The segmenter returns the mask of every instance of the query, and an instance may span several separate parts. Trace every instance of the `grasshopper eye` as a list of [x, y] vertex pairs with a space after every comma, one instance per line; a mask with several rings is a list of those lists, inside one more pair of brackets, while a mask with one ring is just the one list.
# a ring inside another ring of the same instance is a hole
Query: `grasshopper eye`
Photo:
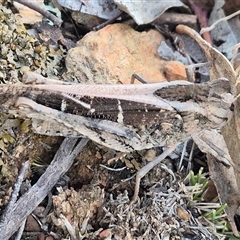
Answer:
[[17, 108], [21, 110], [30, 109], [34, 109], [37, 107], [33, 105], [36, 105], [34, 104], [35, 102], [27, 98], [23, 97], [19, 97], [15, 104]]
[[222, 101], [227, 104], [229, 104], [230, 107], [232, 104], [236, 99], [237, 98], [233, 98], [235, 97], [230, 93], [225, 93], [227, 94], [223, 94], [222, 97]]
[[28, 109], [32, 109], [29, 105], [23, 104], [22, 104], [18, 106], [18, 109], [23, 110]]

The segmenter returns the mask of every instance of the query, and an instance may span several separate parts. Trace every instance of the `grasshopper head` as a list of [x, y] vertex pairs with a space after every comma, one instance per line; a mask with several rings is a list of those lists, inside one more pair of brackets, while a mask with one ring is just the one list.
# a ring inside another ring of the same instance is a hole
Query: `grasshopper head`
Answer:
[[213, 80], [209, 83], [211, 87], [211, 91], [209, 93], [208, 117], [212, 122], [212, 127], [215, 128], [220, 128], [224, 125], [225, 125], [228, 120], [233, 116], [234, 105], [236, 92], [235, 86], [232, 86], [229, 80], [224, 78], [219, 78], [221, 79]]

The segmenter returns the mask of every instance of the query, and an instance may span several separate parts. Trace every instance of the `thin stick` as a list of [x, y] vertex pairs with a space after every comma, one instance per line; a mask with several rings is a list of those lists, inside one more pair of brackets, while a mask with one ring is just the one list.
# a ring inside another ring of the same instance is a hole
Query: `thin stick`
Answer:
[[179, 172], [182, 166], [183, 161], [185, 152], [186, 152], [187, 145], [189, 141], [191, 138], [187, 138], [189, 139], [185, 140], [184, 145], [182, 151], [181, 157], [179, 163], [177, 171], [178, 170]]
[[119, 18], [122, 14], [123, 12], [122, 11], [120, 12], [110, 19], [105, 22], [104, 22], [101, 24], [100, 24], [92, 29], [95, 31], [97, 31], [103, 28], [109, 24], [113, 23], [113, 22]]
[[168, 148], [160, 155], [155, 159], [139, 170], [136, 176], [136, 180], [135, 187], [134, 195], [130, 203], [130, 205], [131, 205], [136, 202], [139, 192], [141, 178], [142, 178], [152, 169], [163, 160], [170, 154], [172, 153], [179, 144], [180, 143], [178, 143], [173, 146]]
[[190, 172], [191, 168], [191, 165], [193, 156], [193, 152], [195, 147], [195, 143], [193, 142], [191, 150], [189, 156], [188, 164], [187, 168], [187, 172]]
[[15, 238], [15, 240], [21, 240], [22, 235], [24, 230], [27, 218], [25, 218], [22, 223]]
[[55, 16], [55, 15], [52, 14], [48, 11], [47, 11], [36, 4], [27, 0], [15, 0], [15, 1], [36, 11], [44, 16], [53, 22], [56, 26], [60, 27], [63, 21]]
[[18, 177], [16, 182], [12, 193], [9, 201], [1, 218], [0, 226], [1, 232], [3, 231], [4, 233], [4, 227], [6, 227], [7, 220], [7, 216], [9, 216], [11, 212], [13, 207], [16, 202], [19, 192], [21, 186], [24, 179], [24, 177], [29, 165], [29, 162], [27, 161], [24, 163], [23, 163], [19, 172]]
[[236, 11], [238, 12], [233, 12], [235, 13], [228, 15], [230, 16], [224, 17], [222, 18], [213, 23], [211, 26], [207, 27], [201, 29], [200, 33], [201, 35], [206, 32], [210, 31], [215, 28], [215, 26], [219, 23], [223, 21], [226, 21], [240, 14], [240, 10]]
[[122, 167], [123, 168], [118, 168], [116, 169], [108, 167], [102, 164], [100, 164], [98, 165], [110, 171], [121, 171], [127, 168], [126, 166]]

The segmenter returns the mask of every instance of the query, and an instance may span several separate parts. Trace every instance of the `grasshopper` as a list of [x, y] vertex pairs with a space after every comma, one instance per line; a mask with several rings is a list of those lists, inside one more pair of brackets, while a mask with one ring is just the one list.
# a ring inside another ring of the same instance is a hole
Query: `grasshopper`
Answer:
[[[219, 132], [220, 128], [230, 119], [233, 113], [232, 107], [236, 94], [234, 86], [225, 78], [218, 78], [205, 83], [197, 84], [184, 81], [179, 81], [139, 85], [107, 85], [61, 84], [57, 81], [43, 78], [38, 85], [29, 72], [25, 77], [36, 83], [32, 84], [1, 85], [0, 102], [2, 111], [33, 119], [33, 127], [37, 133], [49, 135], [76, 136], [85, 136], [99, 144], [123, 152], [128, 152], [164, 146], [168, 147], [162, 154], [139, 171], [137, 175], [133, 202], [137, 199], [140, 181], [145, 174], [174, 150], [179, 144], [192, 137], [201, 150], [211, 153], [226, 165], [233, 165], [222, 136]], [[40, 124], [47, 120], [50, 126], [44, 127]], [[214, 50], [213, 53], [224, 58], [220, 53]], [[212, 141], [212, 136], [222, 143]], [[202, 45], [210, 48], [202, 39]], [[40, 84], [46, 80], [51, 84]]]
[[[235, 97], [228, 79], [221, 78], [207, 83], [196, 84], [185, 81], [176, 81], [172, 82], [137, 85], [85, 85], [81, 84], [65, 85], [57, 83], [47, 84], [2, 85], [0, 97], [1, 110], [18, 116], [31, 118], [36, 125], [34, 129], [37, 133], [48, 135], [77, 136], [86, 136], [97, 143], [122, 152], [129, 152], [157, 147], [168, 146], [167, 150], [147, 166], [143, 172], [143, 176], [154, 166], [168, 155], [181, 143], [190, 137], [196, 138], [204, 131], [219, 130], [228, 120], [232, 114], [231, 106]], [[220, 158], [224, 163], [229, 164], [230, 156], [223, 151]], [[43, 129], [38, 121], [47, 121], [51, 123], [49, 129]], [[134, 201], [138, 194], [139, 182], [142, 177], [141, 173], [135, 190]], [[214, 150], [218, 156], [220, 150]], [[55, 132], [49, 131], [54, 128]]]

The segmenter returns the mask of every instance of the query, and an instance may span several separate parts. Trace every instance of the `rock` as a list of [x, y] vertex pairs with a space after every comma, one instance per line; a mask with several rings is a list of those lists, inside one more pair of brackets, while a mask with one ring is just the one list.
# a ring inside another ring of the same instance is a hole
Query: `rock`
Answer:
[[[126, 84], [130, 83], [132, 74], [137, 72], [149, 82], [156, 82], [167, 81], [169, 74], [166, 74], [165, 67], [167, 62], [161, 59], [158, 55], [157, 50], [160, 43], [163, 39], [162, 35], [154, 30], [150, 30], [147, 32], [137, 32], [127, 25], [121, 24], [106, 25], [106, 27], [96, 32], [91, 32], [84, 36], [77, 44], [75, 48], [69, 50], [66, 60], [66, 65], [68, 72], [64, 77], [65, 79], [74, 74], [78, 82], [85, 83], [91, 83], [104, 84], [108, 83], [113, 84], [121, 82]], [[134, 80], [137, 84], [138, 80]]]
[[27, 218], [27, 220], [25, 226], [25, 231], [30, 232], [37, 232], [41, 231], [41, 229], [38, 223], [32, 216], [33, 215], [29, 215]]
[[175, 61], [167, 61], [164, 69], [166, 78], [169, 80], [167, 81], [182, 80], [187, 80], [186, 72], [185, 67], [181, 62]]

